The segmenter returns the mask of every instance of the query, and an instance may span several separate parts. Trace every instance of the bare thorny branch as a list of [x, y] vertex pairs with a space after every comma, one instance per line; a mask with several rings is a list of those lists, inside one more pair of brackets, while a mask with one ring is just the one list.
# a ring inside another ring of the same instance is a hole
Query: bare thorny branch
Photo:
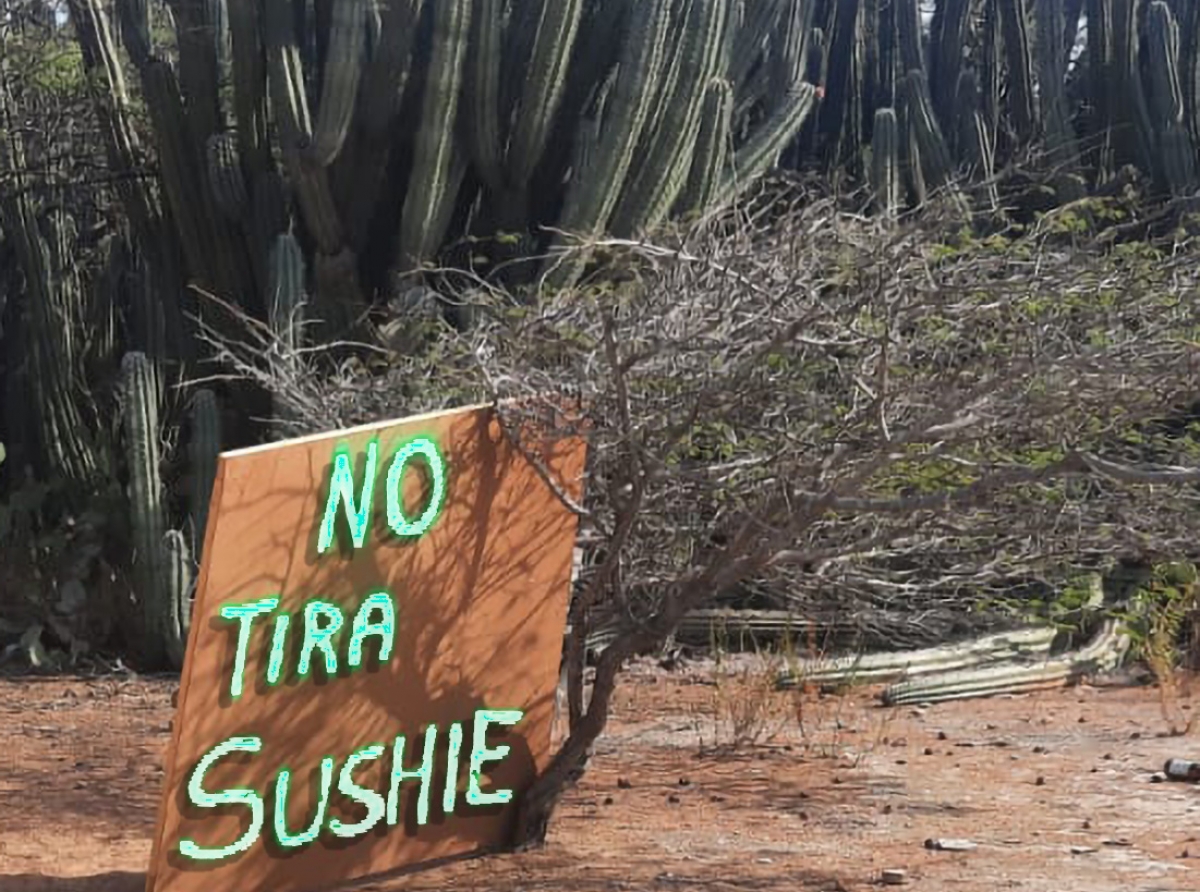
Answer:
[[[710, 563], [747, 559], [758, 571], [784, 575], [789, 598], [843, 581], [878, 590], [911, 558], [926, 566], [930, 583], [946, 577], [932, 554], [979, 553], [1003, 531], [1004, 551], [978, 579], [1041, 573], [1045, 560], [1120, 549], [1161, 553], [1187, 544], [1194, 470], [1170, 467], [1170, 451], [1186, 441], [1154, 434], [1146, 425], [1196, 399], [1195, 276], [1186, 245], [1152, 260], [1060, 245], [1040, 235], [988, 245], [942, 244], [936, 222], [887, 231], [818, 201], [759, 227], [692, 229], [670, 246], [606, 239], [588, 247], [621, 271], [615, 284], [552, 297], [536, 309], [516, 309], [496, 287], [478, 283], [453, 299], [478, 307], [480, 324], [467, 335], [444, 334], [429, 356], [391, 356], [383, 373], [313, 353], [286, 367], [258, 340], [239, 369], [292, 400], [310, 428], [326, 428], [483, 398], [498, 400], [510, 435], [554, 398], [568, 397], [587, 406], [592, 459], [585, 504], [569, 503], [596, 547], [575, 606], [585, 624], [620, 615], [634, 628], [661, 611], [664, 580], [696, 580]], [[730, 550], [740, 529], [746, 553]], [[219, 358], [236, 367], [227, 342]], [[542, 468], [548, 486], [567, 492]], [[1145, 486], [1153, 486], [1153, 509], [1145, 501]]]
[[[1068, 570], [1116, 558], [1193, 557], [1196, 542], [1200, 446], [1194, 428], [1200, 395], [1195, 252], [1187, 243], [1158, 252], [1062, 244], [1042, 232], [982, 243], [946, 238], [935, 220], [893, 229], [837, 213], [832, 201], [815, 201], [756, 225], [711, 222], [674, 234], [674, 245], [608, 240], [589, 246], [616, 275], [529, 308], [478, 282], [451, 297], [477, 309], [474, 329], [434, 337], [426, 354], [389, 356], [386, 369], [349, 368], [314, 352], [286, 373], [286, 397], [315, 430], [487, 399], [493, 401], [511, 438], [528, 428], [545, 437], [546, 407], [571, 403], [584, 411], [562, 434], [588, 436], [590, 456], [584, 503], [568, 505], [580, 517], [587, 558], [573, 599], [566, 656], [572, 733], [544, 783], [564, 782], [603, 727], [614, 677], [625, 658], [660, 647], [687, 611], [733, 591], [768, 590], [774, 599], [886, 629], [893, 638], [950, 632], [962, 623], [964, 600], [1051, 585]], [[285, 374], [261, 345], [240, 349], [224, 343], [222, 360], [266, 384]], [[614, 622], [618, 635], [597, 663], [592, 699], [582, 697], [587, 632]], [[541, 466], [546, 482], [561, 494], [574, 490]]]

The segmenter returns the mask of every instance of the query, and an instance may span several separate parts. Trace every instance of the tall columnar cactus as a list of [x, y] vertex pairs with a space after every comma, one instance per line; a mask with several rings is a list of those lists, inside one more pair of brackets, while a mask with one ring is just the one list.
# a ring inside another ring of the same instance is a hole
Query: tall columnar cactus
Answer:
[[963, 61], [963, 47], [969, 44], [967, 39], [970, 17], [970, 0], [939, 0], [931, 27], [929, 81], [932, 93], [932, 103], [939, 122], [945, 131], [954, 133], [956, 118], [955, 106], [956, 92]]
[[1025, 0], [992, 0], [999, 5], [999, 21], [1006, 61], [1008, 86], [1008, 111], [1019, 140], [1027, 144], [1035, 137], [1037, 130], [1037, 114], [1034, 102], [1034, 76]]
[[126, 0], [116, 6], [123, 20], [122, 34], [128, 50], [136, 65], [140, 67], [150, 56], [152, 50], [151, 37], [151, 21], [149, 0]]
[[295, 8], [289, 0], [263, 0], [263, 38], [267, 63], [267, 75], [272, 114], [278, 128], [282, 153], [302, 216], [321, 254], [335, 255], [344, 247], [344, 230], [332, 192], [327, 170], [312, 159], [310, 152], [313, 134], [300, 41], [296, 31]]
[[464, 79], [463, 113], [463, 129], [471, 159], [479, 176], [489, 189], [498, 193], [504, 189], [504, 161], [508, 135], [501, 122], [501, 87], [506, 15], [504, 0], [479, 0], [471, 14], [471, 35]]
[[[160, 411], [163, 393], [160, 373], [154, 362], [141, 352], [129, 352], [122, 361], [123, 418], [129, 482], [127, 496], [132, 536], [134, 579], [144, 617], [143, 653], [149, 666], [169, 665], [177, 670], [182, 665], [190, 624], [191, 598], [195, 576], [191, 550], [182, 531], [170, 528], [167, 493], [159, 474], [162, 466]], [[198, 390], [193, 408], [192, 439], [193, 519], [205, 524], [219, 443], [215, 398], [209, 391]]]
[[183, 667], [190, 627], [195, 576], [191, 554], [184, 536], [180, 531], [172, 529], [166, 532], [160, 544], [161, 577], [164, 588], [162, 596], [167, 610], [166, 622], [168, 629], [166, 642], [167, 658], [171, 666], [178, 668]]
[[696, 141], [687, 182], [674, 210], [680, 216], [687, 217], [699, 214], [709, 206], [721, 180], [728, 152], [733, 110], [733, 89], [728, 80], [718, 78], [711, 81], [706, 88], [699, 132]]
[[198, 389], [192, 399], [188, 448], [190, 461], [191, 503], [190, 507], [194, 528], [195, 554], [200, 555], [204, 547], [210, 503], [216, 475], [217, 461], [221, 448], [221, 428], [219, 408], [215, 394], [210, 389]]
[[233, 83], [233, 106], [238, 153], [243, 162], [246, 174], [252, 178], [268, 170], [271, 164], [267, 102], [267, 77], [265, 60], [262, 50], [262, 35], [261, 4], [232, 2], [226, 4], [231, 54], [230, 66]]
[[901, 82], [901, 92], [904, 100], [905, 120], [911, 131], [911, 137], [925, 182], [934, 189], [941, 190], [942, 196], [965, 215], [968, 209], [953, 180], [954, 169], [952, 158], [932, 109], [926, 80], [922, 71], [915, 70], [909, 72]]
[[896, 113], [893, 108], [882, 108], [875, 110], [871, 150], [871, 181], [875, 211], [888, 219], [895, 218], [899, 204], [899, 133]]
[[768, 42], [778, 27], [785, 4], [777, 0], [763, 0], [759, 2], [743, 4], [735, 21], [737, 28], [732, 44], [731, 64], [729, 76], [733, 88], [740, 92], [753, 70], [762, 46]]
[[506, 175], [511, 187], [526, 188], [533, 176], [535, 167], [545, 148], [564, 93], [569, 64], [572, 60], [584, 6], [583, 0], [537, 0], [538, 10], [536, 33], [527, 75], [523, 80], [520, 96], [514, 108], [514, 128], [506, 152]]
[[826, 142], [825, 163], [835, 167], [856, 163], [847, 160], [857, 156], [861, 148], [861, 108], [865, 59], [864, 35], [860, 0], [837, 0], [834, 9], [825, 86], [826, 96], [819, 110], [819, 127]]
[[960, 111], [956, 124], [958, 129], [958, 156], [972, 178], [983, 183], [986, 207], [990, 212], [999, 209], [999, 197], [995, 181], [994, 144], [981, 104], [977, 79], [973, 70], [963, 68], [959, 78], [956, 103]]
[[366, 50], [367, 22], [370, 0], [333, 0], [325, 52], [322, 92], [308, 152], [312, 162], [323, 167], [332, 163], [342, 149], [351, 125]]
[[[516, 231], [523, 251], [549, 231], [635, 231], [662, 221], [687, 189], [707, 85], [715, 76], [729, 81], [734, 101], [727, 137], [723, 188], [707, 191], [715, 202], [729, 197], [777, 159], [811, 106], [797, 75], [804, 75], [816, 3], [796, 0], [513, 0], [431, 3], [420, 0], [332, 0], [314, 5], [278, 0], [245, 3], [205, 0], [176, 15], [180, 56], [172, 61], [154, 45], [146, 4], [125, 4], [121, 27], [150, 108], [170, 217], [185, 264], [176, 274], [263, 316], [267, 313], [268, 257], [274, 236], [259, 227], [260, 186], [283, 172], [314, 278], [312, 297], [323, 319], [358, 316], [363, 298], [385, 300], [394, 276], [421, 267], [453, 239]], [[114, 99], [123, 92], [115, 42], [105, 39], [106, 17], [101, 0], [70, 0], [88, 66], [109, 79]], [[846, 24], [841, 30], [854, 52], [839, 114], [850, 145], [872, 112], [857, 90], [877, 56], [864, 27]], [[128, 104], [116, 101], [120, 120], [108, 132], [128, 171], [137, 170], [137, 153], [123, 143], [133, 121]], [[598, 90], [616, 72], [601, 125], [585, 119]], [[843, 0], [841, 21], [861, 23], [856, 0]], [[329, 301], [354, 303], [353, 312], [339, 314]], [[151, 206], [143, 235], [157, 226]]]
[[1144, 105], [1144, 115], [1150, 126], [1145, 140], [1154, 147], [1155, 173], [1164, 189], [1177, 196], [1188, 194], [1194, 191], [1196, 179], [1195, 149], [1184, 121], [1184, 100], [1179, 76], [1180, 66], [1180, 48], [1178, 28], [1168, 4], [1160, 0], [1154, 0], [1147, 7], [1147, 46], [1148, 76], [1139, 105]]
[[236, 222], [241, 220], [249, 205], [249, 201], [238, 151], [236, 134], [229, 131], [210, 135], [206, 149], [209, 183], [217, 207], [227, 220]]
[[749, 135], [733, 154], [716, 199], [717, 204], [724, 205], [773, 166], [790, 142], [794, 139], [815, 106], [815, 88], [809, 83], [798, 83], [782, 97], [772, 114]]
[[281, 234], [276, 238], [271, 257], [270, 326], [287, 351], [294, 352], [303, 346], [303, 335], [305, 292], [305, 267], [303, 253], [296, 238], [290, 232]]
[[18, 259], [25, 272], [30, 295], [29, 330], [33, 338], [26, 347], [32, 373], [30, 381], [40, 424], [39, 439], [53, 470], [86, 491], [99, 480], [104, 470], [101, 453], [96, 449], [83, 422], [73, 378], [79, 371], [84, 324], [85, 294], [81, 273], [74, 258], [74, 223], [64, 212], [55, 213], [40, 226], [27, 194], [0, 194], [0, 225], [15, 244]]
[[1038, 65], [1038, 94], [1044, 138], [1050, 164], [1058, 173], [1055, 179], [1060, 201], [1071, 201], [1082, 197], [1082, 189], [1070, 175], [1077, 173], [1080, 165], [1079, 150], [1066, 96], [1065, 81], [1067, 70], [1067, 59], [1062, 40], [1064, 13], [1064, 0], [1035, 0], [1036, 36], [1035, 46]]
[[473, 5], [467, 0], [445, 0], [434, 4], [432, 45], [421, 109], [421, 121], [415, 138], [414, 159], [399, 232], [399, 252], [403, 268], [414, 269], [428, 259], [441, 241], [462, 174], [463, 150], [455, 143], [455, 130]]
[[[918, 0], [647, 0], [489, 0], [452, 2], [333, 0], [301, 9], [291, 0], [241, 4], [208, 0], [183, 17], [204, 35], [182, 41], [180, 61], [169, 65], [149, 42], [144, 5], [123, 5], [122, 27], [152, 109], [167, 195], [190, 277], [228, 297], [256, 292], [267, 311], [268, 257], [277, 231], [258, 233], [259, 184], [277, 176], [267, 129], [268, 95], [289, 196], [295, 203], [320, 318], [332, 318], [328, 299], [383, 298], [395, 272], [408, 272], [435, 257], [451, 238], [517, 233], [511, 251], [546, 248], [537, 241], [548, 231], [632, 233], [695, 207], [693, 187], [711, 156], [693, 146], [721, 103], [705, 99], [714, 76], [728, 82], [732, 97], [720, 185], [703, 191], [714, 204], [728, 200], [774, 163], [805, 164], [822, 148], [829, 163], [857, 170], [878, 108], [896, 107], [899, 157], [914, 196], [945, 175], [932, 130], [919, 106], [910, 116], [894, 85], [911, 71], [923, 71], [930, 109], [952, 164], [990, 182], [993, 164], [1018, 157], [1044, 138], [1058, 169], [1082, 167], [1066, 88], [1080, 79], [1066, 71], [1066, 53], [1084, 10], [1089, 29], [1089, 106], [1142, 145], [1134, 159], [1163, 175], [1169, 158], [1186, 161], [1186, 147], [1172, 129], [1157, 136], [1146, 103], [1122, 106], [1120, 96], [1157, 96], [1161, 90], [1138, 80], [1196, 68], [1196, 40], [1188, 29], [1172, 64], [1137, 44], [1139, 0], [983, 0], [937, 0], [928, 38], [923, 37]], [[119, 71], [98, 0], [69, 0], [90, 30], [91, 54], [120, 94]], [[228, 27], [232, 101], [205, 94], [212, 70], [226, 65], [215, 34]], [[1185, 78], [1180, 84], [1184, 129], [1195, 128], [1195, 86]], [[812, 108], [820, 108], [800, 140], [795, 133]], [[826, 88], [819, 106], [802, 82]], [[245, 244], [252, 250], [252, 287], [247, 287]], [[195, 155], [209, 164], [189, 177]], [[962, 106], [968, 81], [976, 100]]]
[[1114, 136], [1111, 126], [1119, 104], [1110, 93], [1114, 88], [1115, 61], [1113, 57], [1113, 17], [1112, 0], [1086, 0], [1087, 36], [1085, 60], [1087, 72], [1087, 94], [1091, 97], [1092, 107], [1084, 132], [1089, 163], [1096, 172], [1096, 180], [1103, 183], [1115, 169]]
[[212, 243], [214, 228], [204, 215], [205, 203], [202, 196], [200, 158], [189, 131], [183, 100], [173, 68], [168, 62], [152, 58], [143, 69], [143, 92], [150, 117], [157, 134], [160, 175], [167, 201], [180, 234], [180, 242], [190, 269], [202, 270], [200, 282], [211, 290], [222, 292], [229, 283], [219, 281], [213, 262], [216, 252]]
[[667, 217], [672, 205], [684, 187], [691, 167], [697, 136], [702, 124], [705, 95], [710, 80], [725, 73], [728, 58], [725, 53], [724, 30], [727, 20], [727, 0], [691, 0], [688, 17], [683, 22], [683, 35], [678, 51], [679, 69], [660, 116], [647, 128], [637, 154], [630, 182], [616, 206], [610, 228], [618, 236], [632, 235], [644, 228], [655, 228]]
[[920, 0], [895, 0], [895, 32], [898, 45], [900, 70], [904, 73], [915, 70], [924, 70], [925, 64], [920, 16]]
[[1148, 138], [1151, 128], [1141, 96], [1139, 53], [1138, 0], [1090, 0], [1087, 11], [1088, 47], [1090, 74], [1090, 93], [1098, 112], [1092, 136], [1093, 141], [1100, 141], [1102, 151], [1097, 164], [1101, 181], [1122, 165], [1133, 164], [1147, 172], [1153, 170], [1153, 143]]
[[[298, 373], [297, 351], [304, 346], [305, 311], [306, 297], [304, 256], [295, 237], [289, 232], [278, 236], [272, 249], [270, 267], [270, 327], [280, 343], [284, 355], [278, 359], [288, 381]], [[282, 426], [291, 420], [291, 414], [279, 393], [272, 393], [273, 415]]]
[[[592, 237], [604, 229], [617, 201], [654, 98], [653, 86], [666, 61], [665, 51], [672, 6], [670, 0], [643, 0], [633, 6], [612, 88], [599, 119], [581, 135], [578, 162], [566, 195], [561, 228]], [[561, 263], [557, 257], [548, 258], [544, 267], [545, 282], [553, 287], [572, 284], [583, 269], [583, 259], [577, 255]], [[556, 246], [563, 244], [556, 238]]]
[[1181, 33], [1180, 44], [1180, 66], [1179, 71], [1185, 119], [1195, 145], [1200, 146], [1200, 4], [1192, 2], [1184, 5], [1183, 15], [1178, 18]]
[[142, 605], [145, 628], [143, 638], [144, 656], [150, 664], [158, 665], [172, 648], [171, 640], [179, 634], [178, 625], [173, 628], [172, 618], [177, 609], [170, 601], [171, 594], [163, 545], [167, 524], [163, 489], [160, 477], [159, 381], [152, 362], [144, 353], [133, 352], [126, 355], [122, 363], [125, 437], [129, 477], [128, 502], [133, 538], [135, 580]]
[[979, 73], [980, 107], [988, 133], [992, 135], [994, 143], [999, 144], [1001, 109], [1002, 71], [1003, 50], [998, 2], [987, 2], [984, 7], [980, 31]]

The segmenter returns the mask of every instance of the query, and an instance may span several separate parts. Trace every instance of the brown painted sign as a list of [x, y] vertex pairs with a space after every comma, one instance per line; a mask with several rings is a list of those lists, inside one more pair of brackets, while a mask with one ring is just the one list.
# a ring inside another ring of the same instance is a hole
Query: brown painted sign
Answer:
[[[532, 462], [506, 439], [492, 409], [475, 407], [228, 453], [220, 458], [147, 885], [148, 892], [236, 889], [240, 892], [299, 892], [501, 844], [509, 834], [515, 799], [547, 762], [577, 522]], [[543, 443], [537, 458], [574, 499], [580, 496], [585, 447], [580, 439]]]

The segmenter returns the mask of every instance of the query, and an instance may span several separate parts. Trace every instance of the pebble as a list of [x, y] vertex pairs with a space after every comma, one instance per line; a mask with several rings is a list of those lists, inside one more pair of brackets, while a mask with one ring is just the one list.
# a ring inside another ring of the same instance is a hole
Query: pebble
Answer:
[[937, 851], [969, 851], [977, 848], [977, 844], [968, 840], [962, 839], [934, 839], [926, 839], [924, 845], [926, 849]]

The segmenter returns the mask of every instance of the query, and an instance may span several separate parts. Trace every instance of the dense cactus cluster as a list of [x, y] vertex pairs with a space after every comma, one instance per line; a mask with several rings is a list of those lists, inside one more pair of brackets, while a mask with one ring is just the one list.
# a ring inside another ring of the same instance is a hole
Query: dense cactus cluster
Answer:
[[[1015, 163], [1041, 156], [1057, 201], [1073, 200], [1126, 164], [1142, 169], [1168, 194], [1187, 194], [1195, 177], [1197, 15], [1191, 2], [1122, 0], [937, 0], [929, 18], [919, 0], [486, 0], [394, 0], [256, 0], [247, 3], [170, 1], [171, 37], [152, 5], [131, 0], [70, 0], [71, 12], [85, 59], [102, 84], [112, 159], [132, 170], [139, 150], [133, 119], [144, 101], [159, 162], [161, 191], [150, 184], [124, 186], [131, 215], [160, 230], [165, 219], [183, 263], [177, 274], [264, 317], [270, 312], [270, 258], [279, 234], [293, 232], [302, 248], [315, 320], [340, 325], [395, 294], [395, 274], [410, 273], [471, 238], [471, 262], [504, 260], [510, 284], [574, 282], [579, 263], [529, 262], [513, 275], [513, 254], [542, 255], [560, 240], [549, 233], [636, 235], [667, 220], [729, 201], [772, 165], [819, 166], [864, 184], [886, 184], [875, 205], [889, 214], [945, 193], [963, 211], [998, 212], [998, 183]], [[122, 76], [128, 59], [141, 89], [130, 91]], [[874, 159], [876, 121], [887, 131]]]
[[[814, 106], [813, 86], [804, 80], [812, 7], [808, 4], [722, 0], [526, 0], [515, 2], [329, 0], [325, 2], [170, 3], [177, 46], [156, 45], [148, 4], [71, 0], [72, 16], [87, 58], [107, 88], [102, 99], [118, 126], [111, 131], [111, 157], [133, 167], [132, 120], [137, 103], [120, 76], [125, 55], [136, 69], [160, 164], [161, 196], [147, 184], [135, 199], [153, 225], [169, 214], [190, 280], [255, 312], [268, 312], [269, 260], [277, 235], [294, 229], [309, 260], [310, 292], [322, 320], [344, 319], [391, 287], [392, 275], [417, 269], [458, 238], [516, 234], [518, 248], [547, 248], [546, 228], [631, 235], [718, 197], [730, 198], [778, 160]], [[550, 267], [530, 265], [522, 279], [528, 283]], [[556, 266], [557, 282], [569, 272]]]
[[[125, 473], [96, 442], [105, 426], [69, 378], [97, 356], [139, 351], [158, 376], [185, 377], [206, 354], [194, 316], [219, 327], [229, 322], [196, 294], [207, 292], [272, 326], [285, 342], [330, 340], [413, 286], [403, 281], [432, 263], [465, 263], [533, 299], [539, 287], [575, 283], [588, 258], [553, 256], [568, 234], [634, 237], [672, 219], [687, 218], [733, 202], [773, 166], [820, 170], [840, 185], [870, 187], [874, 212], [893, 218], [943, 198], [966, 220], [1023, 212], [1015, 186], [1035, 182], [1038, 206], [1076, 200], [1131, 167], [1143, 172], [1163, 196], [1186, 197], [1197, 187], [1196, 148], [1200, 141], [1200, 0], [935, 0], [930, 11], [925, 0], [243, 0], [67, 0], [120, 211], [120, 233], [106, 247], [110, 268], [93, 282], [75, 264], [76, 222], [35, 188], [0, 197], [0, 228], [21, 269], [25, 296], [21, 374], [35, 398], [22, 398], [27, 455], [40, 449], [70, 481], [96, 486]], [[169, 592], [166, 535], [145, 443], [124, 445], [145, 486], [137, 487], [138, 549], [155, 551], [153, 591]], [[212, 442], [217, 395], [195, 396], [191, 427], [200, 442]], [[0, 146], [0, 171], [25, 171], [19, 138]], [[173, 421], [140, 420], [126, 439]], [[192, 455], [200, 480], [211, 479], [210, 459]], [[197, 490], [192, 511], [202, 540], [204, 510]], [[239, 413], [262, 414], [239, 393]], [[227, 432], [237, 442], [256, 435], [250, 428]]]

